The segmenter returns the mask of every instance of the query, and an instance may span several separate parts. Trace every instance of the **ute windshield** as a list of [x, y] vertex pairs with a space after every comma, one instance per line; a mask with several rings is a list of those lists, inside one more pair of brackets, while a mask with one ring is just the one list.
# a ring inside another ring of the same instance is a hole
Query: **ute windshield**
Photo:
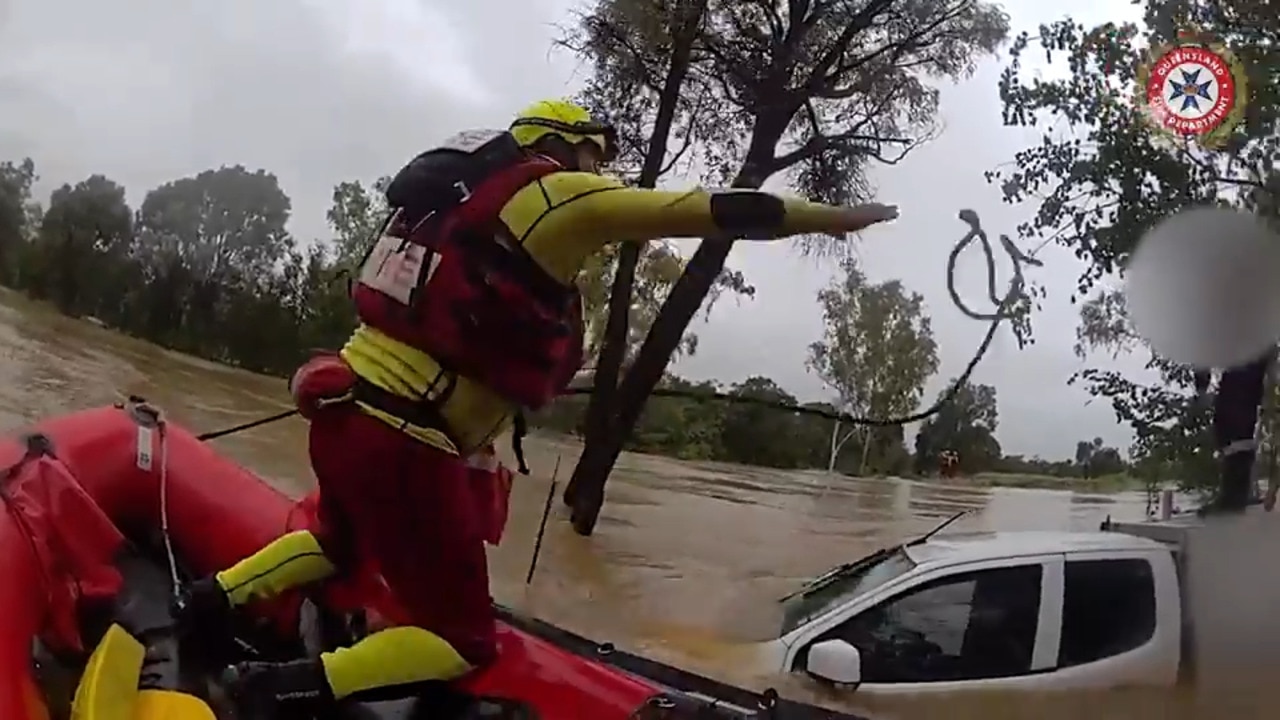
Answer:
[[857, 561], [838, 566], [782, 599], [783, 613], [781, 636], [786, 635], [812, 620], [841, 606], [853, 599], [890, 582], [912, 571], [917, 565], [906, 552], [909, 547], [923, 544], [958, 520], [968, 514], [968, 510], [958, 512], [943, 520], [927, 533], [901, 545], [884, 548]]
[[797, 593], [783, 600], [783, 619], [780, 633], [784, 636], [819, 616], [824, 614], [913, 570], [917, 565], [908, 555], [904, 545], [895, 548], [883, 550], [861, 561], [837, 568]]

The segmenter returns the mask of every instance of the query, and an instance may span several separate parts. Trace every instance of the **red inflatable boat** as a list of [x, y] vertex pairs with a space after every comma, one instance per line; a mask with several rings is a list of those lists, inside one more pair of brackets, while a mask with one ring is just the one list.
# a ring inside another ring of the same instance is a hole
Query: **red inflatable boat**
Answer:
[[[130, 403], [51, 419], [0, 442], [0, 651], [0, 719], [37, 720], [70, 716], [83, 720], [207, 720], [222, 717], [215, 671], [201, 664], [199, 648], [186, 647], [175, 631], [168, 609], [176, 587], [190, 578], [228, 566], [288, 530], [307, 526], [310, 502], [295, 503], [136, 399]], [[753, 693], [622, 652], [500, 608], [500, 661], [460, 681], [389, 702], [342, 704], [325, 717], [386, 720], [390, 718], [564, 720], [643, 720], [647, 718], [745, 718], [857, 720], [850, 716], [780, 699], [772, 691]], [[253, 620], [235, 640], [249, 658], [290, 659], [352, 641], [378, 618], [395, 618], [394, 600], [374, 578], [357, 585], [328, 587], [307, 597], [285, 597], [253, 609]]]

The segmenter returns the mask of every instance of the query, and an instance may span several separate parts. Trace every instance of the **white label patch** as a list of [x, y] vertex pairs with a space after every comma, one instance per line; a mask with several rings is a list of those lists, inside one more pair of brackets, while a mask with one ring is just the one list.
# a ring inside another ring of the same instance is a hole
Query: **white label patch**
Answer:
[[153, 433], [150, 428], [139, 426], [137, 432], [136, 457], [136, 464], [138, 468], [144, 471], [151, 471], [153, 463], [152, 441]]
[[441, 143], [441, 148], [466, 152], [474, 152], [495, 138], [503, 134], [500, 130], [473, 129], [460, 132]]
[[423, 272], [427, 251], [425, 247], [399, 238], [384, 234], [378, 240], [361, 270], [359, 282], [392, 298], [404, 305], [410, 305], [414, 291], [434, 273], [440, 262], [440, 256], [433, 253], [424, 279]]

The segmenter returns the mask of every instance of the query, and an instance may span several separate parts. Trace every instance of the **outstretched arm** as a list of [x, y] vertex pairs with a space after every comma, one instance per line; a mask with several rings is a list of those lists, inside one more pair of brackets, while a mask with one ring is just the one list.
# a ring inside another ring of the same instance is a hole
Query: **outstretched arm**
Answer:
[[597, 245], [628, 241], [646, 241], [677, 237], [705, 237], [724, 236], [743, 239], [773, 239], [794, 235], [817, 233], [837, 234], [859, 230], [873, 224], [897, 217], [896, 208], [878, 205], [849, 208], [831, 206], [754, 191], [672, 191], [629, 188], [611, 179], [580, 173], [558, 173], [543, 179], [540, 185], [551, 207], [533, 230], [540, 234], [579, 238]]

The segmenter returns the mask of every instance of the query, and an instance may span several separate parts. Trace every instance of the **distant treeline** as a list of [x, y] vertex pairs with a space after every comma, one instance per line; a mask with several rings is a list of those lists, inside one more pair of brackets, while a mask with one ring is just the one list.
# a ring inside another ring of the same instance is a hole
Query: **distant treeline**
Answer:
[[[112, 328], [173, 349], [258, 372], [287, 376], [315, 348], [339, 348], [356, 323], [347, 293], [347, 279], [383, 212], [375, 191], [353, 182], [337, 186], [328, 216], [334, 235], [330, 239], [301, 243], [286, 230], [292, 204], [271, 173], [229, 166], [166, 183], [148, 192], [137, 210], [127, 206], [124, 187], [100, 175], [56, 189], [44, 204], [31, 197], [36, 167], [29, 161], [0, 164], [0, 282], [51, 303], [68, 315], [94, 317]], [[832, 448], [833, 420], [773, 408], [724, 402], [710, 397], [718, 392], [775, 401], [789, 407], [798, 402], [769, 378], [755, 377], [726, 389], [713, 382], [692, 383], [672, 376], [665, 385], [706, 395], [703, 399], [653, 398], [630, 442], [630, 449], [690, 459], [706, 459], [785, 468], [827, 468]], [[1087, 463], [1003, 457], [996, 439], [995, 388], [966, 385], [954, 403], [922, 426], [909, 452], [901, 426], [856, 432], [841, 444], [834, 468], [843, 473], [933, 473], [941, 450], [958, 449], [965, 472], [1000, 470], [1066, 476], [1084, 475]], [[571, 395], [534, 417], [535, 425], [562, 432], [579, 432], [586, 398]], [[852, 429], [846, 426], [836, 433], [839, 441]]]

